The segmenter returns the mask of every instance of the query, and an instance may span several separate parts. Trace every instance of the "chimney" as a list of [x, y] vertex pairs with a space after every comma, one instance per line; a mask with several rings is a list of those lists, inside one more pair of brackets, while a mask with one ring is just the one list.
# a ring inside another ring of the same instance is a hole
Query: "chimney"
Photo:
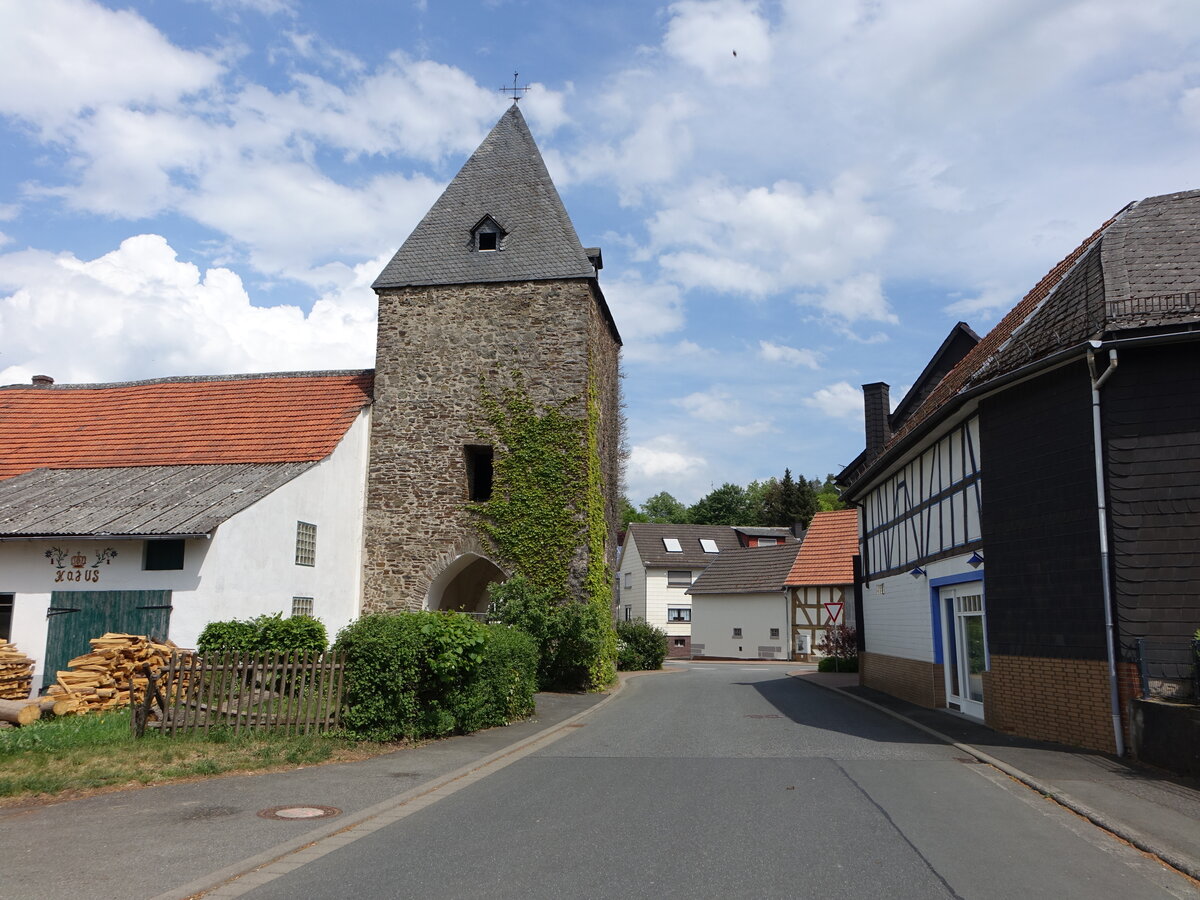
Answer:
[[869, 459], [877, 456], [892, 436], [889, 420], [890, 407], [889, 398], [889, 384], [882, 382], [861, 385], [864, 395], [866, 454]]
[[31, 379], [31, 383], [36, 386], [46, 386], [54, 384], [54, 380], [51, 376], [45, 375], [34, 375]]

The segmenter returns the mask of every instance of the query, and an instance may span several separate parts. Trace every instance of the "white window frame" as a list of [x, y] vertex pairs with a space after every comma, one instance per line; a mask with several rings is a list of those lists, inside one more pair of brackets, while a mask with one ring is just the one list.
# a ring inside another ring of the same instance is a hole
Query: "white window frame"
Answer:
[[311, 567], [315, 566], [315, 558], [317, 531], [317, 525], [313, 523], [298, 521], [296, 532], [295, 561], [296, 565]]
[[311, 617], [314, 616], [315, 603], [313, 596], [292, 596], [291, 616], [303, 615]]
[[[667, 570], [666, 578], [668, 587], [690, 587], [693, 582], [693, 575], [691, 570]], [[686, 575], [686, 581], [681, 577], [678, 576]]]

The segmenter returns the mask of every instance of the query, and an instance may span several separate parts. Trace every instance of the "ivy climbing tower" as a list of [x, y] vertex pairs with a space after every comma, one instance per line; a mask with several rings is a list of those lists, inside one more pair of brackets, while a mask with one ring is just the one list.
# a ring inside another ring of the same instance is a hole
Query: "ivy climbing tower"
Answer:
[[364, 612], [406, 609], [485, 609], [487, 584], [520, 573], [567, 596], [593, 602], [606, 590], [615, 547], [620, 438], [618, 384], [619, 335], [598, 283], [601, 253], [582, 245], [517, 104], [513, 102], [373, 283], [379, 305], [375, 384], [365, 522]]

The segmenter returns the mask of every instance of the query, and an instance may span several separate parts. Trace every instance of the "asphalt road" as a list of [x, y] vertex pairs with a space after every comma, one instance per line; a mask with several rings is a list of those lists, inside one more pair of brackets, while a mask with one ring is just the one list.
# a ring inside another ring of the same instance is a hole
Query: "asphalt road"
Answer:
[[407, 817], [362, 837], [245, 894], [251, 898], [614, 897], [1024, 898], [1144, 898], [1200, 896], [1193, 884], [1002, 774], [907, 726], [829, 691], [787, 676], [785, 665], [685, 664], [674, 673], [634, 678], [615, 701], [596, 711], [556, 742]]

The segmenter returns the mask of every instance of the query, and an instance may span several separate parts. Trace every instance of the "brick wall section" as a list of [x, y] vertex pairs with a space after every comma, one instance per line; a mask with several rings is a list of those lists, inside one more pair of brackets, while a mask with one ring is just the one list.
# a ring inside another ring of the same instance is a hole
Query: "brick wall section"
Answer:
[[1112, 753], [1115, 749], [1112, 724], [1107, 664], [1105, 660], [1065, 659], [992, 655], [990, 659], [990, 670], [984, 676], [985, 721], [992, 728], [1036, 739], [1051, 741]]
[[[554, 281], [414, 287], [380, 293], [374, 403], [365, 520], [364, 612], [421, 608], [431, 581], [454, 559], [468, 550], [498, 561], [481, 543], [468, 510], [464, 444], [488, 443], [478, 394], [481, 380], [497, 393], [512, 382], [512, 372], [519, 371], [534, 402], [542, 406], [575, 398], [571, 411], [584, 417], [590, 367], [598, 379], [601, 402], [601, 444], [610, 523], [615, 525], [619, 459], [617, 362], [619, 347], [600, 315], [594, 286], [587, 280]], [[586, 566], [585, 547], [572, 559], [574, 581]], [[614, 529], [606, 553], [615, 550]]]
[[860, 682], [863, 686], [884, 692], [924, 707], [935, 708], [945, 706], [945, 684], [943, 667], [934, 663], [896, 657], [878, 653], [864, 652], [859, 654]]

